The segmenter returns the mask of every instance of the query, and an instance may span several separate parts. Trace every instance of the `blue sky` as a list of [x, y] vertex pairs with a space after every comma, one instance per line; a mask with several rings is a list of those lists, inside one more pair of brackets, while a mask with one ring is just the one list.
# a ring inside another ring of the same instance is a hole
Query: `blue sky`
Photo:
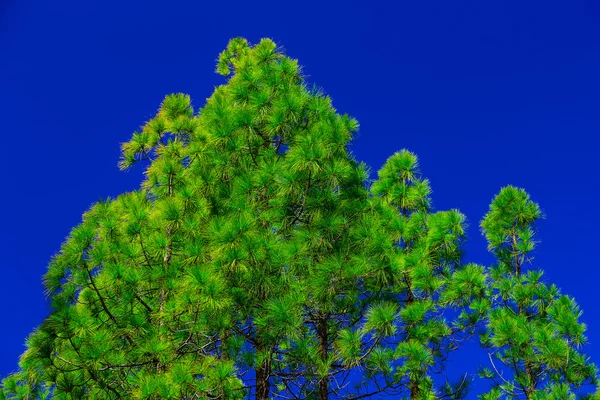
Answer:
[[[584, 312], [582, 319], [588, 326], [587, 354], [600, 364], [600, 308], [598, 304], [598, 260], [600, 215], [595, 209], [600, 193], [599, 169], [596, 156], [600, 126], [600, 3], [589, 1], [500, 1], [338, 2], [312, 1], [297, 2], [95, 1], [28, 1], [4, 0], [0, 2], [0, 111], [3, 137], [0, 167], [2, 174], [0, 241], [0, 306], [2, 310], [0, 377], [15, 369], [26, 336], [49, 313], [40, 281], [48, 262], [82, 214], [95, 200], [138, 188], [142, 170], [118, 172], [119, 145], [140, 125], [152, 116], [166, 93], [188, 92], [197, 108], [224, 79], [214, 73], [215, 59], [231, 37], [244, 36], [254, 43], [269, 36], [302, 64], [308, 81], [321, 87], [332, 97], [335, 108], [360, 120], [361, 130], [351, 149], [376, 172], [392, 153], [405, 147], [419, 154], [422, 172], [431, 182], [436, 209], [459, 208], [470, 222], [466, 261], [489, 264], [492, 260], [477, 226], [494, 195], [507, 183], [525, 188], [548, 217], [539, 226], [539, 245], [534, 265], [545, 270], [547, 279], [575, 298]], [[473, 359], [486, 360], [475, 344], [456, 354], [455, 373]]]

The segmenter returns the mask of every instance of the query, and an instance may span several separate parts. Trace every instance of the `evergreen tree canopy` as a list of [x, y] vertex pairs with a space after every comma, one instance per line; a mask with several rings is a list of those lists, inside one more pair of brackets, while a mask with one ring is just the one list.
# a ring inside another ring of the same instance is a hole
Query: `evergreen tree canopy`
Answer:
[[56, 398], [61, 399], [214, 399], [259, 398], [355, 399], [386, 395], [421, 400], [465, 397], [468, 379], [448, 383], [443, 375], [449, 355], [484, 325], [483, 343], [493, 358], [514, 369], [511, 376], [483, 368], [481, 375], [494, 381], [493, 390], [482, 398], [567, 399], [585, 383], [596, 383], [596, 368], [578, 351], [585, 340], [576, 303], [553, 286], [542, 285], [540, 272], [522, 270], [533, 247], [533, 224], [541, 212], [521, 189], [504, 188], [481, 225], [499, 264], [491, 270], [462, 262], [466, 217], [456, 210], [434, 211], [429, 181], [421, 176], [416, 155], [404, 149], [392, 155], [372, 182], [366, 165], [355, 160], [347, 147], [359, 126], [353, 118], [337, 113], [327, 95], [306, 85], [297, 61], [286, 56], [268, 38], [253, 46], [238, 37], [220, 54], [216, 71], [228, 80], [217, 88], [201, 110], [195, 111], [187, 94], [168, 95], [155, 115], [122, 146], [121, 169], [145, 165], [145, 178], [138, 190], [93, 204], [70, 234], [50, 264], [43, 280], [53, 311], [28, 338], [19, 371], [2, 381], [0, 399]]
[[[524, 269], [533, 259], [531, 254], [535, 247], [535, 222], [542, 217], [539, 206], [530, 200], [529, 196], [524, 190], [509, 186], [502, 189], [492, 202], [490, 210], [481, 223], [484, 234], [489, 244], [489, 250], [497, 257], [498, 263], [490, 272], [494, 303], [490, 311], [486, 331], [481, 341], [488, 349], [492, 367], [482, 369], [480, 375], [495, 382], [492, 391], [480, 398], [487, 400], [505, 398], [513, 399], [522, 398], [529, 400], [556, 399], [574, 399], [583, 383], [597, 383], [597, 370], [579, 350], [585, 342], [585, 325], [579, 322], [581, 311], [573, 299], [561, 293], [555, 285], [548, 285], [542, 282], [542, 271]], [[500, 371], [507, 369], [513, 374], [504, 374]]]

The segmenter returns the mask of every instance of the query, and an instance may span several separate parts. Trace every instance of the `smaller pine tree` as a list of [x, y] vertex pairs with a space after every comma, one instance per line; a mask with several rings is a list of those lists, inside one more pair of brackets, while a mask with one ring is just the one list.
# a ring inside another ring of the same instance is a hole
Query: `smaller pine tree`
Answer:
[[542, 280], [542, 271], [525, 268], [533, 261], [531, 254], [535, 247], [535, 222], [543, 217], [540, 209], [523, 189], [507, 186], [492, 201], [489, 211], [481, 223], [482, 230], [489, 244], [489, 250], [497, 257], [497, 265], [490, 271], [493, 305], [490, 310], [487, 330], [482, 336], [482, 344], [488, 349], [491, 367], [480, 370], [480, 376], [493, 381], [493, 388], [487, 393], [479, 397], [484, 400], [501, 399], [516, 399], [539, 400], [559, 399], [592, 398], [581, 389], [585, 384], [597, 384], [597, 369], [579, 349], [586, 341], [584, 324], [578, 321], [582, 313], [572, 297], [562, 295], [556, 285], [547, 285]]
[[464, 236], [464, 216], [456, 210], [432, 212], [429, 181], [421, 176], [417, 156], [409, 151], [401, 150], [390, 157], [379, 172], [371, 188], [370, 211], [365, 214], [353, 233], [363, 243], [355, 257], [362, 257], [368, 265], [366, 278], [362, 283], [368, 305], [360, 323], [344, 327], [339, 333], [336, 348], [343, 364], [364, 371], [354, 391], [377, 396], [383, 394], [418, 400], [442, 398], [462, 398], [466, 393], [466, 380], [436, 388], [435, 374], [443, 371], [450, 352], [457, 349], [488, 309], [484, 268], [473, 264], [462, 265], [461, 259]]

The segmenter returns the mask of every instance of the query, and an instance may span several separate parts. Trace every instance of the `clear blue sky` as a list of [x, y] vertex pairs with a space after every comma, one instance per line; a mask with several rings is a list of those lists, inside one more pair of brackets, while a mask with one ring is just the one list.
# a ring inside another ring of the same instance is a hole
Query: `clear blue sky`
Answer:
[[[419, 154], [423, 174], [431, 180], [434, 206], [439, 209], [459, 208], [470, 221], [466, 261], [490, 264], [478, 226], [493, 196], [507, 183], [525, 188], [540, 205], [548, 218], [539, 225], [539, 245], [535, 265], [546, 271], [546, 278], [577, 299], [584, 312], [583, 319], [588, 325], [589, 344], [585, 349], [595, 362], [600, 364], [600, 308], [598, 304], [600, 216], [596, 208], [600, 192], [597, 152], [600, 121], [600, 3], [593, 1], [482, 1], [306, 2], [98, 1], [56, 1], [0, 0], [0, 115], [2, 138], [1, 156], [0, 291], [1, 322], [0, 377], [15, 369], [26, 336], [49, 313], [40, 280], [49, 260], [86, 209], [97, 199], [137, 188], [142, 176], [139, 169], [124, 173], [118, 171], [119, 146], [141, 124], [152, 116], [166, 93], [188, 92], [198, 108], [223, 79], [214, 73], [216, 57], [233, 36], [244, 36], [254, 43], [263, 37], [271, 37], [304, 66], [309, 82], [319, 85], [333, 98], [335, 108], [360, 120], [360, 135], [351, 146], [356, 156], [377, 171], [390, 154], [405, 147]], [[458, 361], [454, 373], [474, 359], [485, 359], [475, 345], [453, 355]]]

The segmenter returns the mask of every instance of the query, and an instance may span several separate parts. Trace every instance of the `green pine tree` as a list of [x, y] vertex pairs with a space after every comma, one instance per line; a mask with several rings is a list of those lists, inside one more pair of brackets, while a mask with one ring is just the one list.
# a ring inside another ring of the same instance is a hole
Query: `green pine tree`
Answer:
[[[489, 303], [486, 297], [485, 273], [482, 267], [473, 264], [463, 265], [461, 260], [464, 237], [464, 216], [456, 210], [432, 212], [429, 182], [421, 177], [416, 155], [403, 149], [388, 159], [371, 188], [370, 212], [364, 215], [356, 229], [356, 234], [364, 244], [355, 254], [367, 266], [362, 285], [366, 303], [361, 309], [364, 316], [358, 323], [342, 330], [336, 343], [343, 364], [360, 365], [366, 373], [353, 390], [374, 395], [386, 394], [414, 399], [459, 398], [466, 394], [466, 380], [439, 389], [434, 386], [433, 372], [443, 370], [445, 361], [452, 350], [473, 333], [473, 329], [487, 310]], [[453, 313], [455, 317], [445, 318]]]
[[50, 393], [52, 398], [190, 398], [194, 396], [230, 398], [242, 398], [244, 392], [235, 361], [226, 356], [230, 338], [234, 303], [227, 290], [225, 274], [212, 266], [204, 249], [210, 237], [209, 226], [214, 209], [212, 191], [200, 184], [201, 178], [190, 173], [195, 160], [191, 143], [202, 143], [206, 136], [198, 117], [194, 115], [188, 96], [171, 94], [162, 104], [156, 117], [150, 121], [123, 146], [123, 169], [129, 166], [139, 157], [153, 159], [146, 171], [146, 178], [140, 190], [97, 203], [84, 215], [83, 223], [73, 230], [50, 265], [44, 281], [52, 306], [52, 313], [27, 340], [27, 350], [20, 360], [21, 371], [4, 381], [3, 388], [9, 398], [34, 398], [42, 393]]
[[[327, 95], [305, 84], [300, 66], [266, 38], [253, 47], [245, 39], [237, 38], [220, 54], [216, 72], [228, 78], [196, 113], [188, 95], [167, 95], [156, 114], [122, 146], [121, 169], [140, 163], [146, 167], [141, 189], [93, 204], [52, 260], [43, 280], [52, 306], [51, 314], [28, 338], [19, 371], [2, 381], [0, 398], [115, 399], [213, 399], [258, 398], [354, 399], [387, 395], [416, 399], [464, 398], [468, 379], [437, 386], [449, 355], [471, 336], [484, 316], [490, 316], [489, 342], [496, 356], [518, 360], [512, 389], [502, 384], [493, 390], [530, 390], [533, 374], [546, 373], [534, 389], [559, 399], [563, 392], [595, 379], [594, 370], [574, 348], [583, 341], [575, 304], [552, 288], [532, 285], [511, 292], [532, 242], [525, 225], [516, 231], [515, 242], [521, 250], [513, 266], [514, 249], [502, 241], [493, 247], [504, 266], [493, 272], [491, 290], [484, 267], [461, 263], [465, 218], [459, 211], [432, 211], [429, 182], [420, 176], [416, 155], [404, 150], [391, 156], [372, 183], [366, 166], [356, 161], [347, 147], [359, 125], [352, 118], [337, 113]], [[514, 350], [509, 343], [500, 342], [502, 313], [509, 309], [527, 319], [531, 308], [544, 306], [546, 316], [530, 315], [537, 321], [552, 321], [552, 328], [536, 329], [536, 344]], [[536, 347], [552, 348], [538, 357]], [[560, 350], [569, 348], [565, 365]], [[507, 303], [497, 301], [507, 292]], [[488, 224], [490, 231], [502, 229]]]
[[527, 268], [533, 259], [532, 252], [535, 248], [535, 224], [542, 216], [539, 206], [533, 202], [524, 190], [509, 186], [502, 189], [491, 203], [490, 210], [481, 223], [484, 234], [489, 244], [489, 250], [497, 257], [497, 264], [490, 272], [493, 303], [488, 319], [488, 326], [481, 342], [488, 348], [491, 366], [482, 369], [481, 376], [492, 380], [494, 385], [491, 391], [479, 397], [485, 400], [505, 398], [534, 400], [551, 399], [575, 399], [576, 394], [584, 395], [580, 388], [586, 384], [597, 384], [597, 369], [579, 349], [586, 342], [585, 325], [578, 321], [582, 313], [573, 298], [561, 294], [555, 285], [547, 285], [542, 280], [542, 271]]
[[97, 204], [84, 216], [84, 223], [75, 228], [50, 266], [44, 280], [54, 308], [50, 317], [29, 337], [20, 372], [3, 381], [4, 396], [27, 398], [49, 393], [54, 397], [101, 398], [234, 398], [249, 395], [265, 399], [279, 392], [296, 392], [302, 396], [328, 396], [329, 332], [335, 329], [326, 313], [349, 314], [323, 302], [329, 285], [326, 268], [338, 268], [349, 253], [346, 232], [367, 198], [365, 168], [354, 160], [345, 148], [358, 124], [351, 118], [337, 114], [325, 94], [305, 87], [297, 61], [284, 56], [269, 39], [251, 48], [245, 39], [234, 39], [220, 56], [217, 71], [230, 76], [226, 84], [218, 87], [200, 112], [194, 113], [188, 95], [168, 95], [156, 115], [123, 146], [122, 169], [141, 161], [147, 162], [146, 177], [140, 190]]

